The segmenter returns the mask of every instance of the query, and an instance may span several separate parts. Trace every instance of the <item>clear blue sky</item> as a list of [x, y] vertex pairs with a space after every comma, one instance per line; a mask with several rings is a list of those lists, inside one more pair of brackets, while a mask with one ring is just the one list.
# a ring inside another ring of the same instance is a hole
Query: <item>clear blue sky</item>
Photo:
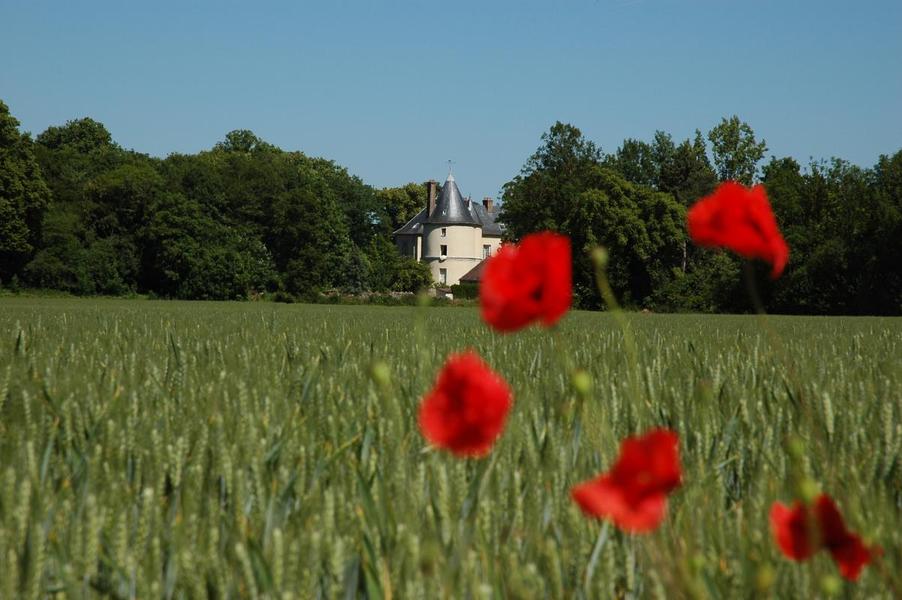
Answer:
[[477, 197], [497, 194], [539, 144], [539, 137], [556, 120], [571, 122], [607, 151], [613, 151], [625, 137], [648, 139], [660, 128], [682, 139], [698, 128], [706, 132], [724, 116], [736, 113], [768, 141], [769, 154], [790, 155], [802, 161], [835, 155], [869, 167], [879, 155], [902, 149], [902, 1], [682, 0], [624, 0], [479, 2], [301, 1], [59, 2], [0, 0], [0, 97], [32, 133], [86, 115], [103, 122], [121, 145], [158, 156], [209, 148], [231, 129], [248, 128], [275, 145], [333, 159], [376, 187], [443, 177], [450, 158], [463, 191]]

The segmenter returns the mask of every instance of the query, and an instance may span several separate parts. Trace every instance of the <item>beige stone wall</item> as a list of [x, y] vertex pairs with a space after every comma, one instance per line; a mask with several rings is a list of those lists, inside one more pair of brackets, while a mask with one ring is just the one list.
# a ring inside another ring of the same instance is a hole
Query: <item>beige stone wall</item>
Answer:
[[[415, 243], [416, 258], [429, 264], [434, 282], [440, 282], [440, 269], [446, 269], [448, 286], [457, 284], [460, 278], [478, 264], [484, 258], [484, 246], [490, 246], [490, 255], [494, 255], [501, 246], [501, 237], [483, 236], [481, 228], [470, 226], [445, 226], [445, 238], [441, 234], [442, 226], [425, 225], [424, 235], [409, 235], [397, 236], [396, 241], [399, 250]], [[443, 260], [440, 255], [440, 245], [448, 245], [448, 252]]]
[[[482, 259], [482, 249], [483, 241], [481, 228], [470, 226], [436, 226], [427, 225], [424, 232], [423, 260], [429, 264], [434, 281], [441, 282], [441, 269], [445, 269], [447, 274], [446, 281], [449, 286], [458, 283], [460, 278], [478, 264]], [[441, 251], [441, 245], [447, 245], [447, 254], [442, 258]], [[443, 227], [446, 235], [442, 237]]]
[[[484, 245], [488, 245], [491, 247], [490, 252], [490, 256], [496, 254], [499, 249], [501, 245], [501, 238], [499, 237], [483, 236], [482, 243]], [[482, 256], [482, 249], [480, 249], [480, 256]]]

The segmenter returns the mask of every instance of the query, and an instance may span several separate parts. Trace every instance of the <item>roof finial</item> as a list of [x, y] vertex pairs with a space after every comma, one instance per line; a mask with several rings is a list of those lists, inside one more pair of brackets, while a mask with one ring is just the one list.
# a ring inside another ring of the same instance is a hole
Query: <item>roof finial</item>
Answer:
[[453, 172], [453, 163], [450, 159], [446, 162], [448, 162], [448, 167], [449, 171], [447, 179], [447, 181], [454, 181]]

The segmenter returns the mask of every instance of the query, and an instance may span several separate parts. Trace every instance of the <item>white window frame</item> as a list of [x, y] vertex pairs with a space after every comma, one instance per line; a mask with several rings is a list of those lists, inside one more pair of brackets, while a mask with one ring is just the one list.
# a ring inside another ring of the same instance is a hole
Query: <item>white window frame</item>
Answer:
[[443, 268], [439, 268], [439, 283], [443, 285], [447, 285], [447, 269]]
[[444, 238], [447, 236], [447, 228], [441, 228], [441, 237]]
[[483, 248], [483, 258], [489, 258], [491, 255], [491, 245], [485, 245], [484, 243]]

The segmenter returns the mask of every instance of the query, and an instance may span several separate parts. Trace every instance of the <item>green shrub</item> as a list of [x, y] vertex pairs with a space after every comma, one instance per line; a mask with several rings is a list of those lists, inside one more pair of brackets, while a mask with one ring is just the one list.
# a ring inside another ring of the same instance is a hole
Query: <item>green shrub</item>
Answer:
[[454, 299], [475, 299], [479, 297], [479, 284], [475, 283], [466, 282], [450, 286]]

